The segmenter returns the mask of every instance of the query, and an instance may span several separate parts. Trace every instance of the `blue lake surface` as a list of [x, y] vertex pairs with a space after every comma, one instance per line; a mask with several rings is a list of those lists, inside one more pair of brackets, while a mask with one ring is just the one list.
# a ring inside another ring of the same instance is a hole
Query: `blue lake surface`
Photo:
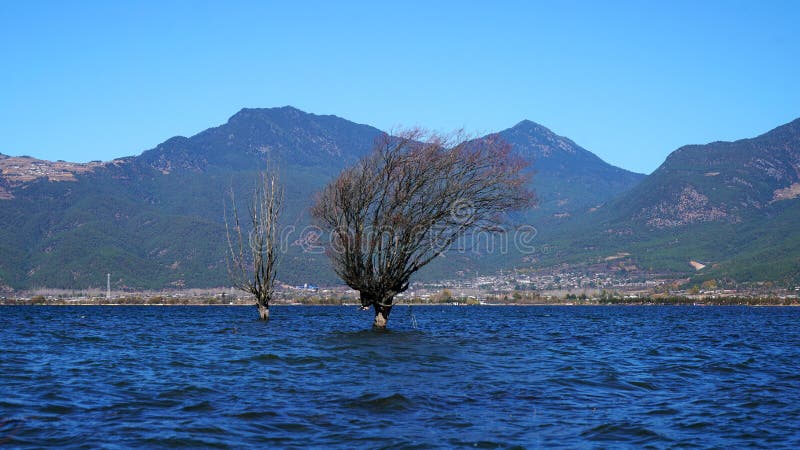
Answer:
[[287, 447], [292, 448], [554, 448], [680, 447], [685, 448], [800, 448], [800, 308], [685, 307], [395, 307], [386, 333], [370, 330], [372, 314], [353, 307], [273, 306], [270, 323], [258, 322], [255, 307], [0, 307], [0, 447], [119, 448]]

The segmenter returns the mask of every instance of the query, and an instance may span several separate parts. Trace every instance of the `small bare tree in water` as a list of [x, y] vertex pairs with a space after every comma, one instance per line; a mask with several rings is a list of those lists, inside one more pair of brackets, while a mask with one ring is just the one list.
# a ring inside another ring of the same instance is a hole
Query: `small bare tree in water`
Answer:
[[331, 233], [331, 241], [328, 253], [334, 269], [346, 284], [359, 292], [362, 308], [374, 308], [374, 328], [385, 328], [392, 308], [394, 297], [407, 289], [412, 275], [445, 251], [462, 233], [479, 228], [491, 229], [497, 226], [505, 212], [524, 208], [533, 204], [535, 196], [527, 188], [530, 177], [524, 171], [526, 164], [520, 157], [511, 154], [510, 146], [495, 136], [469, 142], [460, 134], [448, 137], [413, 129], [394, 136], [386, 135], [379, 139], [371, 152], [355, 165], [345, 170], [318, 194], [311, 213], [322, 228]]
[[228, 217], [227, 206], [225, 214], [226, 235], [228, 244], [227, 261], [229, 277], [235, 287], [251, 294], [255, 297], [260, 319], [269, 320], [269, 305], [274, 293], [279, 246], [278, 220], [283, 200], [283, 190], [275, 170], [260, 172], [249, 209], [249, 223], [246, 231], [241, 221], [233, 189], [229, 192], [232, 209], [232, 217]]

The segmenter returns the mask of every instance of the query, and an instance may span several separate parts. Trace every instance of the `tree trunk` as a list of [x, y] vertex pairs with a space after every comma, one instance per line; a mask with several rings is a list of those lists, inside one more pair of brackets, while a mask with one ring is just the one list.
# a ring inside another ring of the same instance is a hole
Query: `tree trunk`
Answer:
[[392, 306], [381, 306], [375, 302], [374, 306], [375, 312], [375, 316], [373, 326], [374, 329], [386, 329], [387, 323]]
[[266, 305], [258, 304], [259, 319], [265, 321], [269, 319], [269, 309], [268, 305]]

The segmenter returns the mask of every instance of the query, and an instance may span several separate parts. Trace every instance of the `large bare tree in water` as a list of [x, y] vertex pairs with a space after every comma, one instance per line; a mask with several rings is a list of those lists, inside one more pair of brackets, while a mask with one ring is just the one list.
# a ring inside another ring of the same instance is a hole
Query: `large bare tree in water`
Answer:
[[468, 142], [460, 133], [449, 137], [413, 129], [391, 136], [385, 135], [377, 141], [372, 151], [355, 165], [345, 170], [318, 194], [311, 212], [319, 224], [332, 235], [328, 253], [334, 269], [346, 284], [359, 292], [362, 306], [375, 308], [374, 328], [385, 328], [390, 314], [395, 296], [408, 288], [411, 276], [443, 252], [461, 235], [477, 228], [492, 228], [500, 223], [505, 212], [524, 208], [534, 203], [534, 197], [527, 187], [530, 176], [525, 173], [525, 161], [510, 153], [510, 146], [496, 136]]
[[283, 200], [283, 190], [274, 167], [267, 171], [259, 173], [258, 178], [248, 210], [248, 222], [244, 226], [240, 220], [240, 216], [233, 190], [230, 191], [231, 214], [225, 213], [226, 234], [228, 247], [227, 262], [229, 277], [235, 287], [254, 296], [261, 320], [269, 320], [269, 305], [274, 293], [279, 246], [278, 220]]

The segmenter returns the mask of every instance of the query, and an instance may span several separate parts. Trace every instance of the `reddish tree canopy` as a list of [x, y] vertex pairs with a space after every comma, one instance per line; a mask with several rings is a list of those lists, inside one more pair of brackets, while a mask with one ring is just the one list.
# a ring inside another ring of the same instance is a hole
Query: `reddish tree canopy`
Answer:
[[336, 272], [347, 285], [360, 292], [362, 305], [376, 307], [376, 326], [384, 326], [395, 295], [407, 289], [410, 276], [442, 253], [464, 232], [478, 228], [492, 228], [501, 221], [504, 213], [529, 207], [534, 201], [533, 193], [528, 190], [530, 176], [524, 170], [526, 162], [510, 152], [510, 146], [496, 136], [471, 141], [458, 134], [448, 137], [412, 128], [393, 136], [385, 135], [378, 139], [372, 151], [355, 165], [345, 170], [318, 194], [312, 213], [320, 225], [332, 234], [328, 253]]

